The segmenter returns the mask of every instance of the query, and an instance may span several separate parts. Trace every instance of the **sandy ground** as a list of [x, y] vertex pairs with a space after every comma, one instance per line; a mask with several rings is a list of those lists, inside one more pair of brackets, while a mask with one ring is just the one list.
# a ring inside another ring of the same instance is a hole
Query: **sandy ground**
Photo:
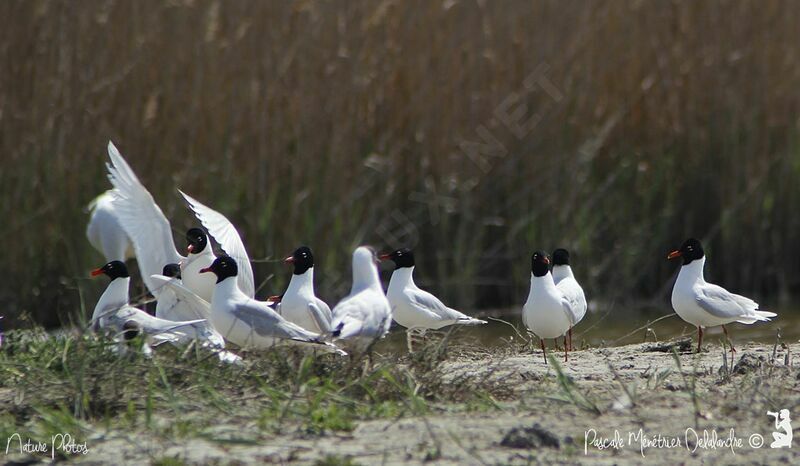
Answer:
[[[189, 464], [288, 464], [314, 464], [329, 455], [337, 456], [335, 464], [423, 464], [731, 464], [800, 463], [800, 439], [796, 439], [792, 448], [771, 449], [774, 421], [766, 412], [789, 408], [800, 429], [800, 371], [792, 365], [792, 355], [800, 352], [800, 344], [775, 348], [771, 345], [751, 344], [738, 348], [736, 367], [723, 369], [722, 347], [711, 343], [703, 354], [680, 353], [681, 369], [671, 353], [656, 342], [613, 348], [576, 351], [562, 367], [563, 378], [552, 365], [545, 365], [540, 352], [502, 356], [474, 352], [449, 356], [438, 369], [452, 390], [485, 390], [487, 402], [479, 406], [433, 405], [427, 415], [359, 422], [353, 432], [318, 436], [260, 434], [255, 442], [220, 442], [220, 438], [235, 438], [237, 433], [258, 430], [253, 424], [219, 423], [212, 439], [190, 438], [180, 441], [152, 438], [148, 435], [97, 431], [87, 439], [89, 454], [71, 456], [69, 461], [82, 464], [138, 464], [173, 458]], [[9, 454], [5, 461], [31, 461], [31, 457]], [[642, 439], [654, 443], [642, 448]]]

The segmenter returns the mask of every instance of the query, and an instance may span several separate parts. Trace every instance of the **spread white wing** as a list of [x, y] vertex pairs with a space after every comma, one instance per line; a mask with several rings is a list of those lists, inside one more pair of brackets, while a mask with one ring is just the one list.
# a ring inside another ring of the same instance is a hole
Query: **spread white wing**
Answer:
[[111, 163], [107, 165], [109, 179], [116, 189], [113, 191], [115, 208], [118, 213], [118, 219], [133, 244], [142, 278], [147, 287], [154, 296], [158, 297], [158, 286], [151, 280], [151, 275], [161, 273], [165, 265], [172, 263], [180, 263], [183, 258], [176, 249], [170, 225], [160, 208], [113, 144], [109, 141], [108, 152]]
[[180, 193], [186, 200], [198, 219], [225, 252], [236, 260], [238, 267], [238, 280], [239, 287], [248, 297], [253, 298], [255, 293], [254, 277], [249, 257], [239, 234], [233, 224], [222, 214], [206, 206], [185, 193], [179, 190]]

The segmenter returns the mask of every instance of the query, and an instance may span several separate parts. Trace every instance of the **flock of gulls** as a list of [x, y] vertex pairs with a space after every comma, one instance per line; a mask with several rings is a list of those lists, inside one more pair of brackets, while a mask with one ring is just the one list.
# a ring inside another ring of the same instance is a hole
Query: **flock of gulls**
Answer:
[[[449, 307], [433, 295], [417, 287], [413, 278], [415, 265], [413, 251], [404, 248], [379, 256], [368, 246], [360, 246], [352, 253], [352, 285], [350, 293], [332, 308], [314, 294], [314, 257], [310, 248], [302, 245], [284, 260], [294, 268], [286, 292], [263, 301], [255, 299], [254, 275], [246, 248], [233, 224], [223, 215], [179, 190], [203, 228], [190, 228], [186, 233], [186, 255], [182, 254], [175, 245], [169, 221], [112, 142], [108, 143], [107, 170], [113, 187], [90, 203], [91, 216], [87, 230], [88, 241], [106, 257], [107, 264], [91, 272], [92, 276], [106, 275], [111, 281], [95, 306], [91, 319], [92, 330], [110, 335], [122, 345], [142, 335], [146, 354], [161, 344], [188, 345], [195, 342], [217, 353], [221, 361], [236, 363], [241, 358], [225, 348], [228, 343], [244, 348], [265, 348], [281, 345], [296, 345], [319, 351], [355, 356], [369, 353], [373, 344], [388, 334], [392, 320], [407, 329], [408, 346], [411, 351], [413, 336], [423, 336], [427, 330], [456, 325], [480, 325], [486, 323]], [[551, 256], [537, 250], [531, 257], [530, 291], [522, 310], [523, 324], [540, 339], [543, 357], [547, 364], [545, 340], [563, 337], [565, 362], [572, 347], [572, 330], [586, 314], [587, 299], [570, 266], [568, 250], [556, 249]], [[747, 324], [769, 320], [777, 314], [760, 310], [756, 302], [704, 281], [705, 254], [699, 240], [689, 239], [667, 257], [684, 260], [672, 293], [672, 304], [678, 316], [698, 329], [698, 352], [702, 346], [703, 328], [721, 326], [728, 337], [725, 325], [734, 322]], [[154, 316], [129, 303], [130, 276], [124, 261], [135, 256], [146, 288], [157, 301]], [[378, 263], [384, 259], [396, 265], [385, 292], [379, 278]], [[216, 256], [208, 240], [211, 236], [225, 254]]]

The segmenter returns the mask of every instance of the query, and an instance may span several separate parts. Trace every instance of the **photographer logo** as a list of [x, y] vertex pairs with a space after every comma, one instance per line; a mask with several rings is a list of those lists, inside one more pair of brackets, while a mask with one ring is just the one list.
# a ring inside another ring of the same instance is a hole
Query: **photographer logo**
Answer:
[[786, 447], [791, 448], [793, 436], [793, 432], [791, 424], [790, 413], [788, 409], [782, 409], [778, 412], [767, 411], [767, 415], [773, 417], [775, 421], [775, 430], [772, 434], [774, 440], [769, 446], [774, 449]]

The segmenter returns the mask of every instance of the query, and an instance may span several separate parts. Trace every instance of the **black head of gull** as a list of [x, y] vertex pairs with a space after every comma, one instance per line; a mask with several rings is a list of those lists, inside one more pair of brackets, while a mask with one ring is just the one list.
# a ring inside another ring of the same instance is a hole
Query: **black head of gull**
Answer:
[[191, 254], [198, 254], [206, 248], [208, 243], [208, 239], [206, 233], [202, 229], [198, 228], [192, 228], [187, 231], [186, 235], [186, 239], [188, 243], [187, 251]]
[[217, 257], [209, 267], [202, 269], [198, 272], [202, 273], [213, 272], [217, 277], [216, 283], [219, 283], [229, 277], [236, 277], [238, 273], [238, 267], [235, 260], [231, 257], [224, 254], [223, 256]]
[[123, 262], [115, 260], [107, 263], [103, 267], [96, 269], [91, 272], [91, 276], [96, 276], [104, 274], [111, 278], [112, 281], [117, 278], [125, 278], [130, 277], [126, 266]]
[[546, 275], [549, 271], [550, 260], [543, 251], [537, 251], [533, 253], [531, 260], [531, 271], [535, 277], [542, 277]]
[[668, 259], [673, 259], [679, 257], [683, 258], [683, 265], [687, 265], [696, 260], [704, 258], [704, 251], [702, 245], [697, 239], [689, 238], [681, 245], [680, 249], [673, 251], [668, 255]]
[[560, 248], [554, 251], [552, 255], [553, 261], [553, 265], [569, 265], [569, 253], [566, 249]]
[[293, 254], [285, 259], [285, 263], [290, 263], [294, 265], [294, 275], [301, 275], [314, 266], [314, 260], [312, 252], [310, 248], [306, 246], [301, 246], [294, 251]]
[[403, 248], [394, 251], [390, 253], [381, 255], [380, 258], [382, 260], [390, 260], [394, 262], [396, 268], [413, 267], [415, 264], [413, 252], [407, 248]]
[[168, 264], [163, 267], [162, 274], [167, 277], [181, 279], [181, 270], [179, 264], [171, 263], [173, 264]]

